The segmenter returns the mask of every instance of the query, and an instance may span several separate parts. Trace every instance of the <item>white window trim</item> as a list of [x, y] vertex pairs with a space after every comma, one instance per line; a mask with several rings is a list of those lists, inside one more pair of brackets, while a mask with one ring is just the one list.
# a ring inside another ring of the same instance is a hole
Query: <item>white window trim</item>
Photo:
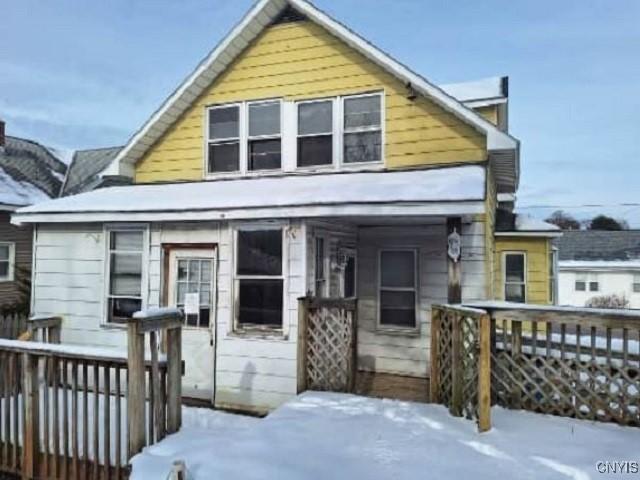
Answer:
[[[178, 265], [179, 261], [188, 261], [192, 260], [203, 261], [211, 261], [210, 296], [210, 312], [209, 327], [188, 325], [186, 315], [183, 320], [183, 329], [199, 331], [214, 330], [216, 315], [216, 311], [217, 300], [216, 296], [217, 286], [217, 266], [216, 249], [206, 250], [202, 250], [196, 249], [192, 250], [185, 248], [177, 251], [170, 267], [171, 271], [168, 279], [175, 284], [172, 288], [172, 293], [171, 304], [175, 307], [178, 303], [178, 290], [177, 286], [180, 282], [178, 280]], [[198, 284], [202, 283], [199, 279]], [[173, 273], [173, 278], [170, 277]]]
[[[376, 306], [376, 329], [385, 332], [418, 332], [420, 328], [419, 317], [419, 296], [420, 292], [419, 279], [419, 252], [418, 248], [397, 247], [399, 248], [390, 247], [378, 248], [377, 261]], [[389, 325], [381, 324], [381, 292], [383, 289], [381, 281], [382, 279], [382, 256], [383, 252], [399, 252], [397, 251], [408, 252], [412, 252], [414, 257], [414, 288], [412, 289], [401, 287], [397, 288], [385, 287], [384, 290], [395, 291], [414, 291], [414, 299], [415, 325], [412, 327], [407, 327], [395, 325]]]
[[[289, 331], [288, 310], [288, 268], [289, 264], [288, 247], [288, 222], [266, 221], [264, 222], [239, 223], [232, 226], [232, 237], [233, 241], [231, 269], [231, 292], [233, 300], [232, 320], [227, 331], [227, 335], [240, 334], [254, 334], [259, 337], [269, 334], [286, 338]], [[282, 327], [276, 327], [244, 326], [240, 325], [238, 320], [239, 314], [239, 282], [243, 279], [283, 279], [283, 287]], [[280, 228], [282, 235], [282, 270], [280, 276], [271, 276], [237, 275], [238, 258], [238, 231], [275, 230]]]
[[[524, 288], [524, 302], [522, 303], [527, 303], [528, 299], [528, 261], [527, 252], [523, 251], [504, 251], [502, 254], [502, 287], [503, 299], [506, 301], [507, 296], [506, 291], [507, 284], [523, 284]], [[523, 256], [524, 260], [524, 277], [523, 282], [507, 282], [506, 275], [506, 257], [509, 255], [519, 255]]]
[[[285, 102], [280, 97], [264, 99], [208, 105], [204, 109], [204, 130], [203, 155], [204, 161], [203, 170], [205, 179], [236, 178], [240, 176], [260, 176], [281, 174], [284, 170], [285, 160], [284, 156], [285, 146]], [[268, 135], [249, 137], [249, 105], [280, 103], [280, 135]], [[262, 140], [281, 138], [281, 165], [279, 169], [259, 170], [249, 170], [249, 140]], [[210, 126], [210, 117], [209, 113], [211, 110], [228, 108], [231, 107], [238, 107], [239, 137], [231, 137], [214, 141], [209, 138]], [[209, 146], [212, 142], [221, 144], [239, 141], [239, 161], [238, 170], [226, 172], [209, 172]]]
[[15, 242], [0, 242], [0, 246], [8, 246], [8, 259], [7, 257], [8, 264], [7, 275], [3, 277], [0, 277], [0, 282], [11, 282], [15, 280]]
[[[574, 283], [574, 291], [582, 293], [583, 292], [588, 292], [588, 283], [589, 279], [587, 273], [585, 273], [579, 272], [575, 274]], [[578, 283], [584, 283], [584, 290], [580, 290], [576, 287]]]
[[[339, 148], [337, 158], [337, 167], [341, 169], [359, 169], [364, 166], [381, 165], [385, 165], [386, 129], [386, 117], [385, 90], [351, 95], [346, 95], [339, 97], [339, 108], [340, 118], [338, 131], [339, 137]], [[344, 102], [349, 99], [369, 97], [380, 96], [380, 128], [366, 127], [347, 130], [344, 125], [345, 121], [344, 116]], [[380, 161], [358, 162], [344, 162], [344, 138], [347, 133], [357, 133], [376, 132], [380, 130], [381, 138]]]
[[[295, 171], [306, 172], [334, 170], [337, 166], [337, 156], [339, 152], [339, 136], [338, 131], [339, 119], [337, 115], [338, 106], [339, 102], [337, 97], [326, 97], [307, 100], [295, 101], [295, 125], [293, 130], [295, 133], [295, 145], [294, 154], [295, 158], [293, 164]], [[332, 102], [332, 127], [330, 132], [299, 135], [299, 106], [306, 104], [321, 103], [324, 102]], [[332, 136], [332, 159], [331, 163], [320, 165], [298, 166], [298, 139], [330, 135]]]
[[149, 271], [148, 271], [150, 243], [149, 224], [105, 224], [103, 227], [104, 249], [105, 254], [104, 261], [104, 281], [102, 314], [102, 326], [109, 328], [126, 328], [126, 324], [114, 322], [109, 322], [110, 275], [110, 232], [117, 231], [143, 231], [141, 290], [141, 307], [143, 310], [148, 308]]

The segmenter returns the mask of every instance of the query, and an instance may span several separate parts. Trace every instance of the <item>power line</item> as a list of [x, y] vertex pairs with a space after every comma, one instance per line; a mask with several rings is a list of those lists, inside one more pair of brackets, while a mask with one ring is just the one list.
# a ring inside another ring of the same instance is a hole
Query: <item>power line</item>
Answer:
[[566, 209], [589, 208], [619, 208], [640, 207], [640, 203], [619, 203], [617, 204], [589, 204], [567, 205], [519, 205], [515, 208], [520, 209]]

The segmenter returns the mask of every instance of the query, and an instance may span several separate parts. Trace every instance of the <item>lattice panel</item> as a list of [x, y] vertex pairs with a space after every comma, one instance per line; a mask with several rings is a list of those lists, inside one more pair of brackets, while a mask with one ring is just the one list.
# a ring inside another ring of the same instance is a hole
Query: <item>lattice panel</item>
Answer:
[[514, 408], [520, 408], [543, 413], [592, 420], [614, 422], [624, 425], [640, 426], [640, 369], [638, 365], [613, 359], [605, 363], [596, 358], [589, 361], [579, 361], [576, 357], [563, 359], [553, 355], [533, 355], [525, 353], [514, 355], [511, 351], [498, 350], [492, 357], [492, 389], [498, 404]]
[[454, 315], [445, 311], [441, 317], [440, 324], [438, 350], [438, 367], [440, 383], [439, 394], [439, 398], [441, 403], [448, 406], [451, 404], [452, 396], [452, 374], [453, 356], [452, 343], [453, 321]]
[[351, 387], [350, 383], [353, 367], [353, 346], [354, 312], [339, 308], [333, 308], [322, 307], [315, 309], [310, 309], [307, 319], [306, 363], [307, 389], [340, 392], [349, 392]]
[[468, 419], [478, 418], [478, 377], [479, 355], [479, 335], [478, 322], [476, 318], [462, 317], [460, 321], [461, 329], [461, 344], [460, 355], [462, 383], [462, 412]]

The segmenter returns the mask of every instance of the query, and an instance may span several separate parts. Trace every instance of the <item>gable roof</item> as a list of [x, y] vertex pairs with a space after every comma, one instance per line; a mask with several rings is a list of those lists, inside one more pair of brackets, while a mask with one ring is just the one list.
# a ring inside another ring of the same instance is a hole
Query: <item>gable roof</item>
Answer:
[[51, 150], [36, 142], [18, 137], [6, 136], [5, 146], [0, 149], [0, 209], [8, 210], [57, 197], [60, 191], [63, 179], [67, 168], [65, 164], [54, 155]]
[[608, 231], [582, 230], [568, 230], [563, 232], [563, 236], [555, 242], [559, 250], [559, 261], [624, 261], [640, 259], [640, 230]]
[[119, 166], [124, 164], [131, 168], [189, 107], [192, 103], [249, 45], [263, 30], [292, 8], [310, 20], [320, 25], [342, 41], [410, 86], [419, 94], [426, 96], [487, 136], [488, 150], [496, 152], [495, 161], [506, 166], [493, 170], [501, 190], [516, 190], [519, 177], [519, 142], [458, 100], [390, 56], [305, 0], [258, 0], [243, 18], [151, 116], [131, 138], [114, 160], [114, 173], [120, 172]]
[[121, 151], [123, 147], [120, 146], [116, 147], [111, 147], [94, 149], [80, 150], [75, 152], [62, 188], [61, 196], [66, 196], [81, 193], [105, 186], [105, 181], [112, 185], [112, 177], [104, 177], [101, 175], [117, 155]]

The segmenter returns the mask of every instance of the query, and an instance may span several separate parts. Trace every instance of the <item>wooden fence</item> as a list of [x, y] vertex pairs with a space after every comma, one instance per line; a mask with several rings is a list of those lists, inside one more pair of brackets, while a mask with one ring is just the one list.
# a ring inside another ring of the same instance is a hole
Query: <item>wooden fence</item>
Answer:
[[22, 334], [27, 331], [27, 324], [28, 316], [22, 313], [0, 313], [0, 339], [17, 339]]
[[[613, 422], [623, 425], [640, 426], [640, 312], [617, 311], [524, 305], [482, 303], [469, 308], [454, 306], [435, 306], [432, 319], [432, 400], [449, 406], [453, 414], [480, 418], [483, 410], [488, 410], [487, 398], [467, 389], [469, 379], [478, 374], [479, 384], [485, 384], [490, 374], [490, 386], [487, 392], [492, 403], [510, 408], [598, 421]], [[480, 430], [490, 427], [480, 422]], [[461, 353], [454, 353], [456, 343]], [[479, 329], [472, 328], [471, 324], [480, 325]], [[488, 345], [490, 358], [485, 357]], [[479, 357], [472, 351], [481, 352]]]
[[356, 299], [318, 298], [304, 298], [299, 299], [298, 351], [298, 391], [315, 390], [342, 392], [350, 392], [354, 390], [357, 364], [357, 332]]
[[[108, 349], [0, 339], [0, 364], [5, 366], [0, 377], [0, 472], [18, 475], [28, 479], [119, 479], [128, 477], [128, 460], [145, 446], [161, 440], [166, 434], [178, 431], [181, 423], [180, 412], [181, 356], [180, 343], [181, 315], [174, 311], [131, 319], [128, 325], [128, 352]], [[161, 330], [166, 330], [167, 357], [158, 355], [158, 335]], [[145, 358], [144, 349], [145, 332], [149, 334], [150, 355]], [[44, 337], [55, 341], [55, 327], [47, 327]]]

